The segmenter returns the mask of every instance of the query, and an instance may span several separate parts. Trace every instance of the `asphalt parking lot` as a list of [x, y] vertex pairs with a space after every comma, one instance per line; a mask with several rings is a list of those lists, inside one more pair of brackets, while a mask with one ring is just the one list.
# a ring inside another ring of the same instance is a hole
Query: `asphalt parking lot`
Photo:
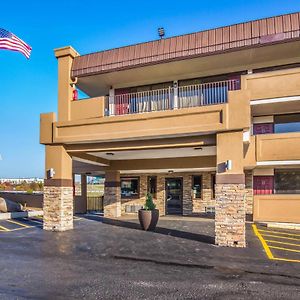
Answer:
[[294, 263], [300, 263], [300, 231], [295, 230], [279, 229], [275, 229], [264, 227], [260, 225], [253, 225], [254, 232], [261, 242], [262, 246], [265, 251], [267, 256], [270, 260], [274, 260], [287, 262]]
[[[0, 220], [0, 233], [6, 233], [20, 230], [37, 228], [42, 229], [43, 227], [43, 217], [41, 216], [35, 216], [37, 217], [23, 218], [7, 220]], [[75, 216], [74, 217], [74, 221], [80, 220], [80, 218]]]
[[[244, 249], [221, 248], [214, 245], [214, 220], [191, 218], [161, 218], [155, 233], [141, 231], [137, 219], [122, 219], [116, 220], [106, 219], [100, 216], [82, 216], [74, 222], [75, 230], [60, 233], [41, 231], [42, 220], [16, 220], [29, 227], [17, 230], [11, 222], [11, 231], [0, 231], [0, 248], [2, 254], [0, 258], [0, 299], [168, 299], [254, 299], [299, 299], [300, 289], [299, 263], [269, 259], [261, 242], [254, 233], [251, 224], [247, 224], [247, 233], [248, 247]], [[273, 254], [278, 256], [275, 249], [270, 248]], [[262, 227], [258, 230], [267, 230]]]

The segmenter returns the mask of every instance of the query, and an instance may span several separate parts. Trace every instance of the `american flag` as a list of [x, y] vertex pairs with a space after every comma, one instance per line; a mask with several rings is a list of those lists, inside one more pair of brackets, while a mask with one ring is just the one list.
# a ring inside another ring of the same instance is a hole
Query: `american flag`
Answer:
[[4, 49], [21, 52], [22, 54], [26, 56], [27, 59], [29, 59], [31, 51], [32, 48], [27, 44], [12, 33], [4, 29], [1, 29], [0, 27], [0, 49]]

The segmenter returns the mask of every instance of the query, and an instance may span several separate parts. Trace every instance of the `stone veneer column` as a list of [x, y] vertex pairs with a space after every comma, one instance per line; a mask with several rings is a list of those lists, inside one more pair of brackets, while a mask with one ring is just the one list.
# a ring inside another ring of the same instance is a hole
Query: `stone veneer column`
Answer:
[[[215, 241], [217, 245], [233, 247], [246, 247], [245, 228], [245, 208], [245, 186], [244, 163], [243, 131], [237, 131], [235, 132], [225, 132], [217, 134], [217, 170], [215, 192], [216, 196], [215, 217]], [[226, 165], [226, 161], [230, 161], [230, 165]]]
[[120, 172], [118, 171], [106, 171], [105, 174], [104, 200], [104, 217], [111, 218], [121, 217], [121, 198], [120, 177]]
[[64, 231], [68, 230], [73, 229], [73, 188], [72, 181], [63, 180], [59, 181], [49, 179], [51, 180], [45, 180], [44, 185], [44, 193], [43, 208], [44, 212], [43, 221], [43, 230]]
[[[244, 175], [217, 175], [216, 192], [215, 222], [215, 243], [220, 246], [239, 247], [246, 247], [245, 228], [245, 193]], [[235, 181], [232, 176], [239, 179]]]
[[[45, 157], [46, 163], [46, 178], [44, 182], [44, 197], [43, 202], [44, 218], [43, 227], [45, 230], [62, 231], [73, 229], [73, 191], [72, 168], [72, 160], [66, 151], [63, 146], [46, 146], [46, 153]], [[52, 178], [47, 178], [49, 169], [53, 169], [55, 173]]]
[[160, 216], [164, 216], [166, 212], [165, 207], [166, 203], [165, 205], [165, 175], [162, 175], [158, 174], [157, 177], [157, 195], [155, 203], [156, 204], [156, 208], [160, 210], [159, 211]]
[[183, 185], [183, 202], [182, 200], [183, 205], [182, 207], [183, 209], [182, 214], [185, 215], [191, 215], [193, 212], [192, 190], [192, 177], [193, 176], [184, 174], [182, 177]]

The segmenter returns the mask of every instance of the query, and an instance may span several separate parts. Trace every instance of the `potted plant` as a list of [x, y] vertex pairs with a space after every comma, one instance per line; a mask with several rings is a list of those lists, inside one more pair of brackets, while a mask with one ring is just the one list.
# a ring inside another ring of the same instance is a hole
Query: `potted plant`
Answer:
[[152, 195], [149, 192], [146, 196], [146, 201], [144, 207], [138, 211], [138, 215], [140, 224], [143, 230], [148, 231], [154, 231], [158, 221], [159, 215], [159, 211], [160, 210], [156, 209], [156, 205], [154, 204]]

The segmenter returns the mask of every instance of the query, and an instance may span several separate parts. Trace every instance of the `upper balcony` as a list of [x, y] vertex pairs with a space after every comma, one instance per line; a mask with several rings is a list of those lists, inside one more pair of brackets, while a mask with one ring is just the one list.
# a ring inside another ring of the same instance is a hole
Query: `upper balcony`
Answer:
[[228, 102], [228, 92], [236, 90], [240, 88], [240, 80], [226, 80], [224, 81], [220, 81], [208, 83], [182, 86], [177, 87], [177, 85], [166, 88], [153, 90], [149, 90], [133, 93], [122, 93], [109, 97], [109, 106], [106, 105], [106, 111], [105, 115], [112, 116], [163, 111], [180, 109], [185, 108], [198, 107], [210, 105], [223, 104]]
[[109, 97], [100, 97], [83, 100], [72, 101], [70, 107], [70, 119], [66, 121], [56, 121], [54, 116], [44, 115], [41, 119], [41, 132], [47, 132], [52, 131], [52, 135], [45, 135], [41, 142], [70, 143], [94, 141], [107, 141], [131, 139], [135, 138], [166, 137], [181, 135], [194, 135], [205, 134], [225, 130], [243, 129], [250, 126], [250, 113], [249, 98], [246, 91], [241, 91], [239, 78], [230, 80], [218, 81], [193, 85], [171, 86], [167, 88], [141, 92], [116, 94]]

